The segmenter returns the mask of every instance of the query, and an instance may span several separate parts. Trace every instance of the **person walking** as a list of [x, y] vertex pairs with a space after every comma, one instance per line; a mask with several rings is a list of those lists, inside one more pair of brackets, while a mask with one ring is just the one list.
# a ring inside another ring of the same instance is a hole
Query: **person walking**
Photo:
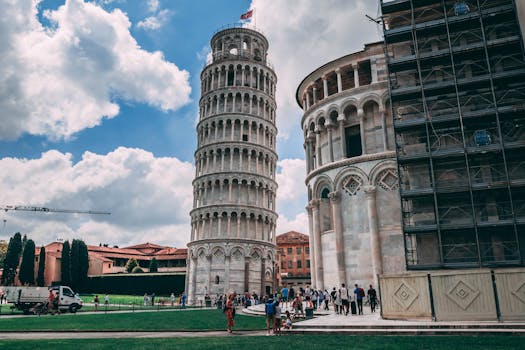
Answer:
[[175, 297], [174, 293], [171, 293], [170, 298], [170, 303], [173, 308], [175, 301]]
[[225, 305], [225, 311], [227, 319], [227, 331], [228, 333], [232, 333], [232, 328], [234, 325], [235, 309], [233, 301], [234, 297], [233, 293], [229, 295]]
[[356, 301], [359, 315], [363, 315], [363, 298], [365, 295], [365, 293], [363, 289], [358, 286], [358, 284], [355, 284], [354, 295], [354, 297]]
[[324, 294], [324, 310], [328, 311], [329, 309], [329, 305], [330, 295], [327, 290], [328, 289], [325, 289]]
[[104, 301], [105, 306], [107, 307], [109, 304], [109, 295], [107, 294], [105, 294]]
[[94, 303], [95, 311], [98, 311], [99, 300], [99, 296], [97, 295], [95, 295], [94, 299]]
[[342, 314], [344, 313], [342, 300], [341, 293], [341, 289], [337, 290], [339, 291], [336, 291], [334, 299], [334, 307], [336, 314]]
[[377, 295], [376, 291], [373, 287], [371, 284], [367, 293], [370, 305], [371, 311], [373, 313], [374, 313], [376, 308], [377, 302]]

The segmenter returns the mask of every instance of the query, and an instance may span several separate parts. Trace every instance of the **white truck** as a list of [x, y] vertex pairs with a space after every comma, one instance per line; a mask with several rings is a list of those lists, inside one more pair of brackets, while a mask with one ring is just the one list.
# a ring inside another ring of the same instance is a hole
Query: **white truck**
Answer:
[[14, 307], [22, 311], [26, 314], [35, 313], [45, 310], [48, 302], [49, 292], [51, 289], [55, 295], [58, 291], [59, 300], [58, 307], [60, 312], [64, 312], [68, 311], [74, 313], [82, 307], [82, 299], [72, 291], [70, 287], [66, 286], [36, 287], [10, 286], [6, 287], [0, 287], [8, 303], [14, 304]]

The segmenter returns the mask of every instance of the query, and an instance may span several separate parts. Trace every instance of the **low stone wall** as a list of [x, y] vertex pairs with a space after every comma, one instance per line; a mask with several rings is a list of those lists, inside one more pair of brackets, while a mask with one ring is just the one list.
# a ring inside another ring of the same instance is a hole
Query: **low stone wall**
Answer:
[[439, 321], [480, 320], [525, 320], [525, 268], [489, 270], [489, 269], [417, 272], [397, 275], [384, 275], [379, 277], [380, 285], [380, 296], [382, 317], [386, 319], [431, 319]]

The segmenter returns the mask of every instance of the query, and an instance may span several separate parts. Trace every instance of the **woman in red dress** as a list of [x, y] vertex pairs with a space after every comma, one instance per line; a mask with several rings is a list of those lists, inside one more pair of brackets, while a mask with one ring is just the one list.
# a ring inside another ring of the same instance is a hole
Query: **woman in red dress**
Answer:
[[232, 333], [232, 329], [230, 329], [234, 326], [234, 322], [235, 310], [233, 299], [234, 301], [234, 295], [233, 293], [228, 296], [228, 298], [226, 302], [226, 306], [227, 328], [228, 333]]

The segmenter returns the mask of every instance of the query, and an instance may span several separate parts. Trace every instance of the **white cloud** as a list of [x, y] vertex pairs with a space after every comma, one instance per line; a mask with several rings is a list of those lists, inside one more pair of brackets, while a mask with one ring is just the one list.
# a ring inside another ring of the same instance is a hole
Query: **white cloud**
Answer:
[[270, 43], [269, 58], [275, 67], [278, 78], [277, 91], [277, 120], [280, 138], [287, 138], [292, 128], [299, 128], [301, 112], [295, 100], [295, 93], [299, 84], [309, 73], [328, 62], [345, 55], [357, 51], [362, 50], [365, 43], [381, 40], [376, 25], [365, 19], [365, 13], [375, 17], [377, 10], [377, 1], [361, 0], [304, 0], [299, 2], [295, 1], [279, 0], [270, 1], [264, 0], [252, 0], [250, 8], [255, 8], [256, 24], [265, 34]]
[[52, 27], [44, 27], [37, 18], [39, 1], [25, 0], [10, 0], [3, 2], [0, 24], [0, 108], [3, 117], [0, 126], [0, 140], [13, 140], [23, 133], [47, 136], [51, 139], [67, 138], [83, 129], [99, 125], [103, 118], [112, 118], [120, 112], [115, 98], [146, 103], [162, 110], [174, 110], [189, 102], [190, 89], [188, 72], [165, 60], [161, 52], [149, 52], [142, 50], [130, 33], [130, 22], [126, 14], [117, 8], [109, 13], [95, 3], [87, 3], [82, 0], [68, 0], [56, 10], [44, 12], [45, 17], [52, 23]]
[[137, 27], [146, 30], [158, 30], [167, 23], [171, 15], [171, 11], [167, 10], [168, 9], [164, 9], [148, 17], [141, 21], [137, 23]]
[[307, 214], [303, 211], [303, 212], [299, 213], [291, 219], [289, 219], [285, 216], [280, 215], [278, 220], [276, 229], [277, 235], [285, 233], [290, 231], [294, 231], [306, 234], [309, 234], [308, 223], [308, 218]]
[[193, 201], [191, 184], [194, 174], [194, 168], [190, 163], [182, 162], [175, 158], [156, 158], [153, 154], [142, 150], [121, 147], [106, 155], [102, 155], [86, 152], [78, 163], [72, 164], [71, 155], [53, 151], [43, 153], [41, 158], [33, 160], [6, 158], [0, 160], [0, 203], [4, 205], [30, 205], [66, 209], [110, 211], [110, 216], [97, 215], [11, 212], [1, 214], [7, 221], [4, 231], [0, 233], [0, 239], [17, 231], [29, 234], [38, 244], [44, 244], [57, 238], [80, 237], [90, 244], [106, 243], [123, 245], [149, 241], [157, 243], [184, 247], [190, 237], [189, 214]]
[[155, 12], [159, 9], [160, 5], [159, 0], [149, 0], [147, 1], [148, 9], [149, 11], [154, 13]]

